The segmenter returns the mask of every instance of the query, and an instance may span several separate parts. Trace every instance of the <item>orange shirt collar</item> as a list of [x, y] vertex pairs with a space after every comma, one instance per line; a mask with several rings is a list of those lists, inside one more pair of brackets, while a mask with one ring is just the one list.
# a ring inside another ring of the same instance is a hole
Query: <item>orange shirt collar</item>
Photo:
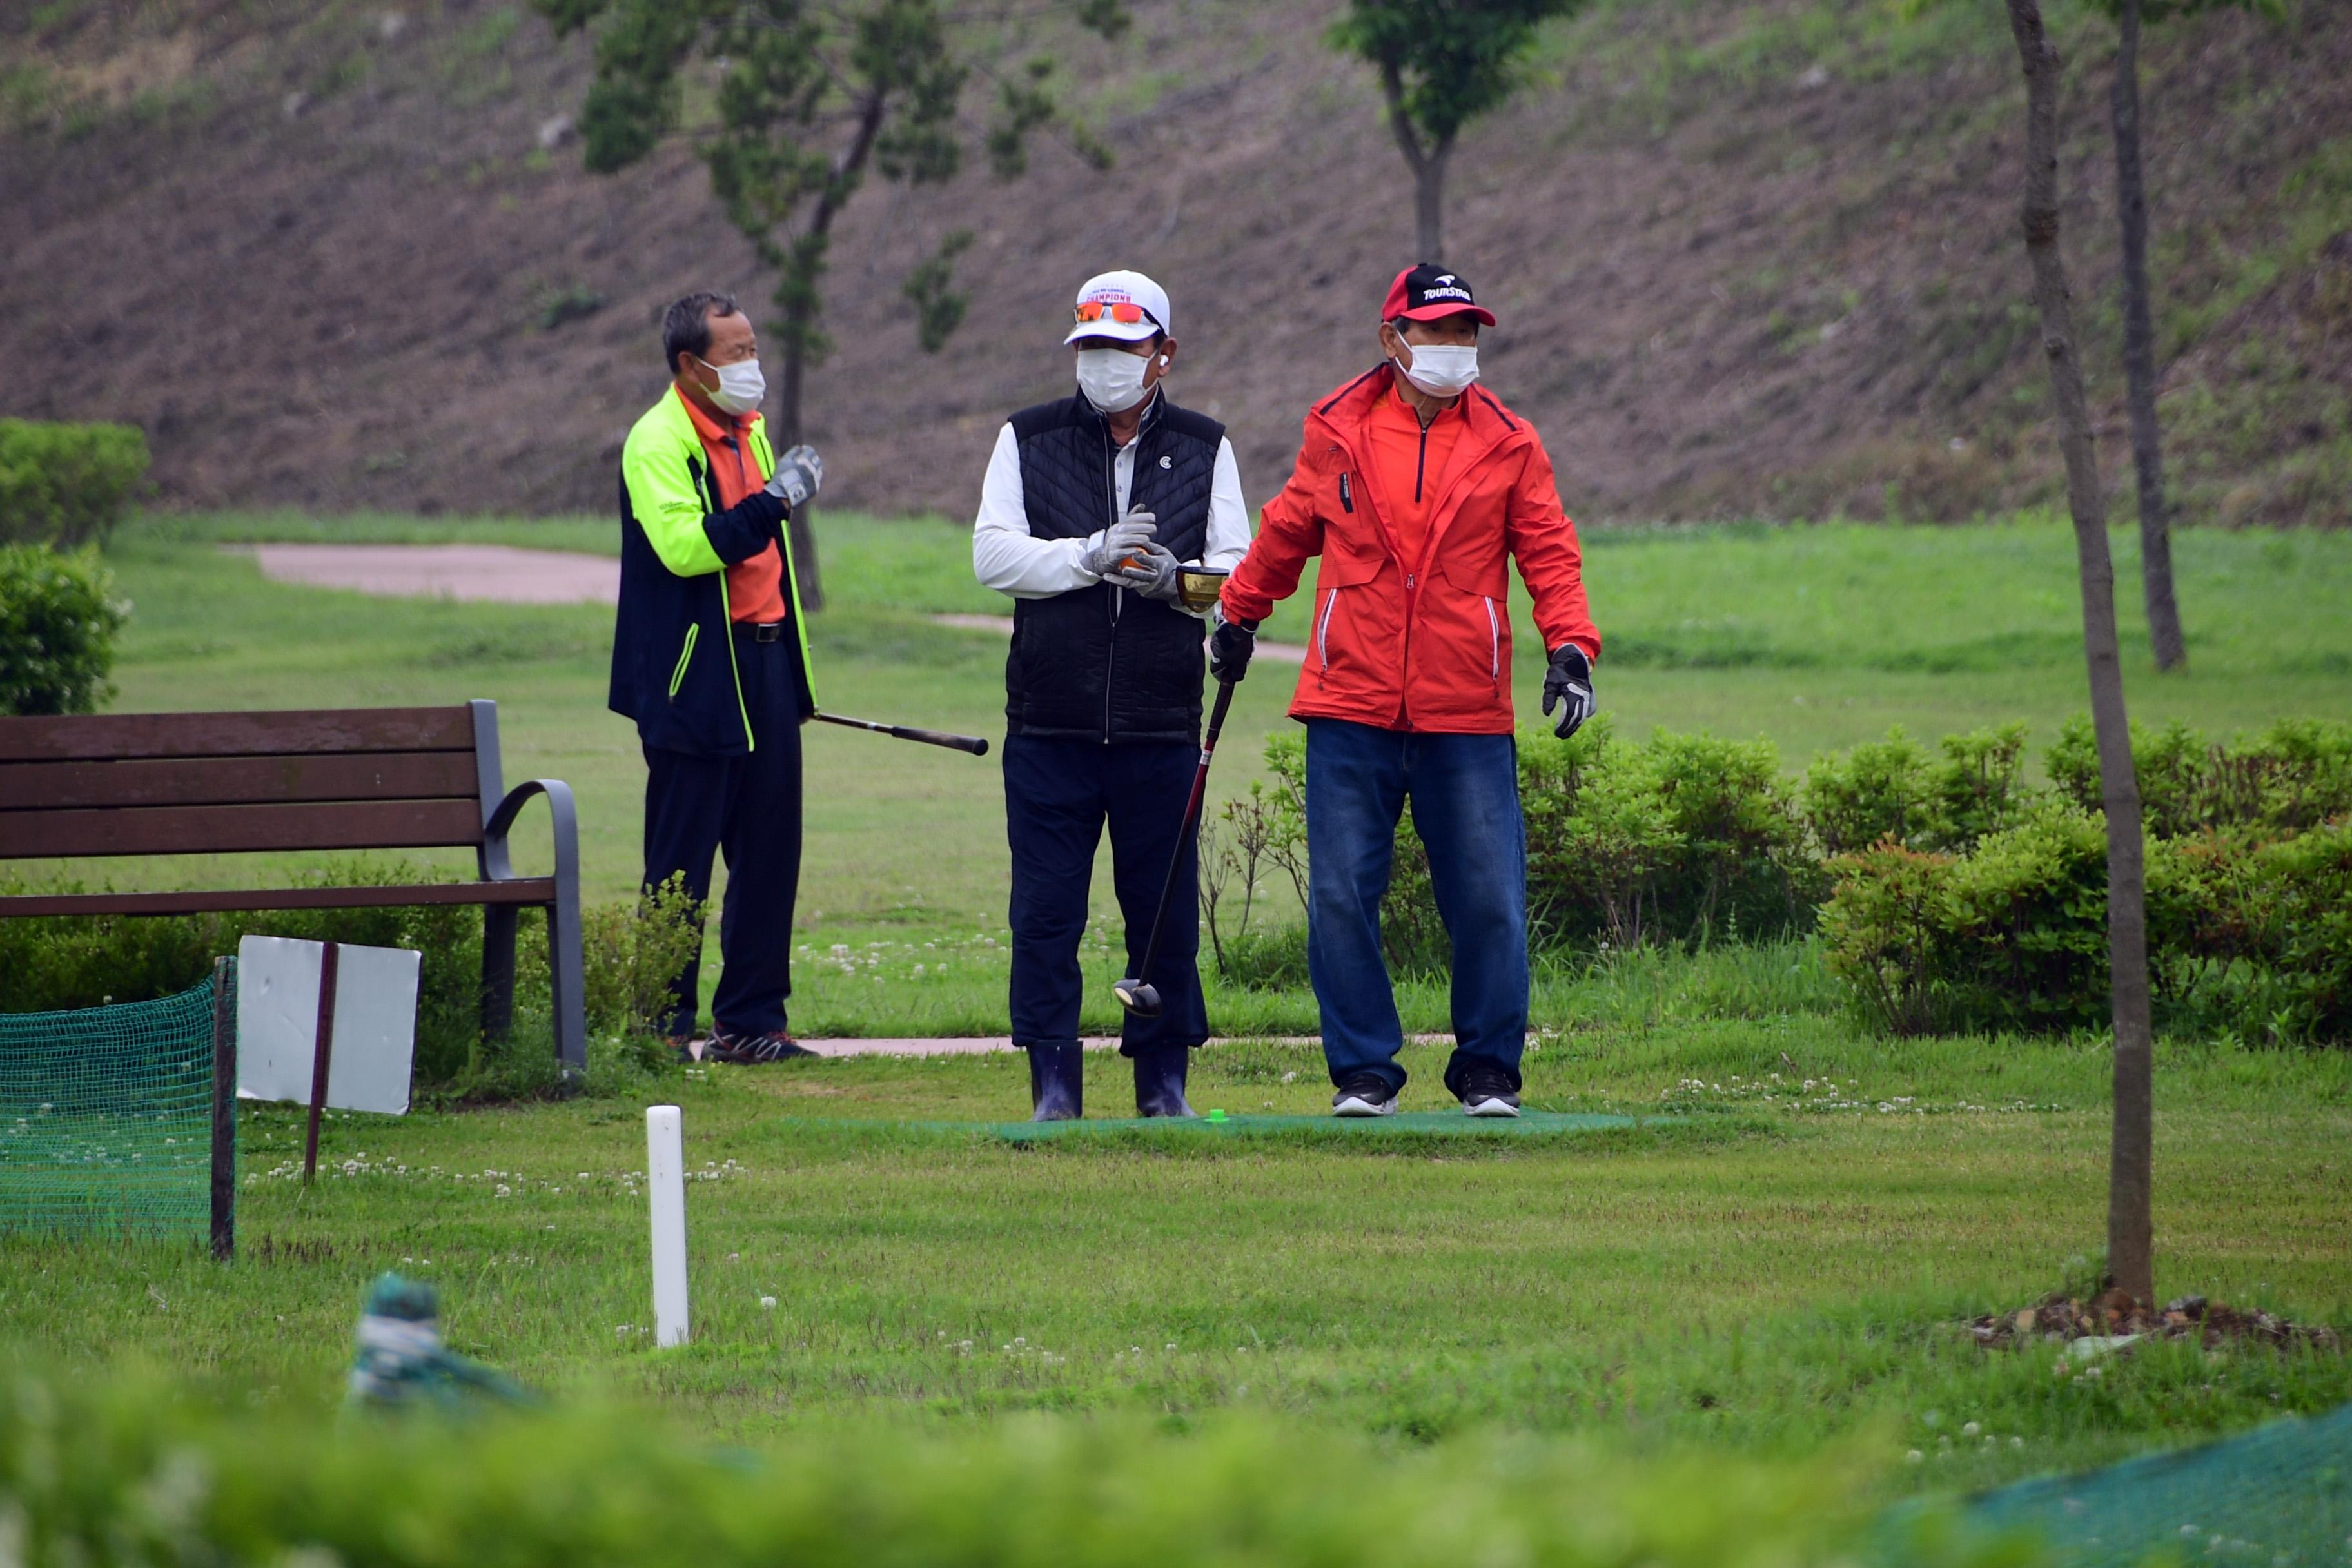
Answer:
[[761, 411], [755, 410], [723, 424], [705, 411], [674, 384], [673, 392], [688, 414], [701, 438], [707, 443], [718, 442], [746, 431], [761, 418]]

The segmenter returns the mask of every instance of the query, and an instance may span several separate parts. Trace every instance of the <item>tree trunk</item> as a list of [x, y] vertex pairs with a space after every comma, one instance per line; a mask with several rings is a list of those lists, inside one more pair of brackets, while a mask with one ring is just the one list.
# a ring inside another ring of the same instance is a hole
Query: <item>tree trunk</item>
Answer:
[[2137, 57], [2141, 20], [2141, 0], [2119, 0], [2119, 44], [2111, 94], [2111, 124], [2115, 150], [2123, 268], [2124, 359], [2135, 465], [2146, 605], [2157, 668], [2168, 672], [2185, 664], [2185, 647], [2173, 582], [2158, 413], [2151, 306], [2147, 261], [2147, 206], [2139, 129]]
[[1443, 194], [1452, 147], [1450, 140], [1437, 143], [1415, 172], [1418, 260], [1432, 263], [1443, 262]]
[[1403, 103], [1403, 88], [1400, 71], [1392, 62], [1384, 62], [1381, 69], [1391, 131], [1415, 184], [1416, 261], [1434, 263], [1442, 261], [1442, 205], [1444, 183], [1452, 147], [1451, 136], [1426, 149]]
[[2074, 340], [2070, 300], [2059, 244], [2056, 108], [2061, 61], [2045, 31], [2038, 0], [2006, 0], [2028, 89], [2027, 167], [2021, 218], [2067, 472], [2068, 496], [2076, 537], [2086, 654], [2108, 853], [2108, 917], [2114, 1047], [2107, 1270], [2114, 1282], [2143, 1303], [2153, 1301], [2151, 1180], [2152, 1110], [2150, 997], [2147, 968], [2141, 808], [2131, 752], [2113, 596], [2113, 570], [2088, 408]]
[[[813, 614], [821, 611], [824, 605], [821, 567], [813, 528], [814, 501], [814, 498], [792, 509], [787, 524], [793, 578], [803, 611]], [[771, 432], [771, 443], [779, 454], [802, 441], [805, 353], [797, 333], [785, 334], [783, 365], [778, 394], [777, 417]]]

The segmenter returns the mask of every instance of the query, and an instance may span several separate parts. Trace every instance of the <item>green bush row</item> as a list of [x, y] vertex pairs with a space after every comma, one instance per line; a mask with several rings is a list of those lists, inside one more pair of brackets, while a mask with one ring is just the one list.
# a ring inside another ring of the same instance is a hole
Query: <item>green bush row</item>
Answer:
[[68, 549], [104, 542], [143, 489], [151, 460], [146, 437], [139, 427], [114, 424], [68, 424], [0, 418], [0, 543], [37, 543]]
[[[2048, 801], [1963, 855], [1920, 852], [1889, 841], [1836, 862], [1837, 888], [1821, 913], [1824, 959], [1874, 1024], [1896, 1033], [2098, 1028], [2108, 1023], [2107, 867], [2103, 823], [2070, 801]], [[2159, 1020], [2172, 1026], [2276, 1041], [2352, 1040], [2352, 820], [2285, 837], [2241, 829], [2149, 839], [2147, 847], [2148, 959]]]
[[338, 1425], [321, 1412], [230, 1413], [181, 1392], [83, 1376], [51, 1377], [0, 1374], [0, 1552], [26, 1568], [116, 1564], [266, 1564], [284, 1568], [1091, 1568], [1095, 1565], [1458, 1568], [1464, 1564], [1545, 1564], [1551, 1568], [1791, 1568], [1856, 1561], [1870, 1543], [1917, 1568], [2031, 1568], [2052, 1559], [2027, 1541], [1963, 1534], [1933, 1511], [1871, 1540], [1866, 1471], [1851, 1464], [1767, 1465], [1717, 1455], [1624, 1453], [1555, 1437], [1480, 1438], [1405, 1450], [1321, 1426], [1231, 1420], [1182, 1435], [1129, 1423], [1034, 1417], [929, 1437], [879, 1425], [794, 1433], [766, 1452], [698, 1452], [648, 1432], [644, 1414], [614, 1409], [452, 1422], [347, 1419]]
[[[1784, 777], [1772, 744], [1663, 731], [1630, 743], [1598, 720], [1568, 742], [1530, 735], [1518, 747], [1519, 789], [1528, 834], [1530, 942], [1536, 950], [1604, 953], [1650, 945], [1777, 939], [1822, 923], [1831, 963], [1874, 1020], [1895, 1030], [2095, 1026], [2105, 1011], [2105, 854], [2096, 813], [2099, 777], [2087, 720], [2066, 724], [2045, 756], [2046, 786], [2029, 780], [2024, 725], [1948, 736], [1929, 749], [1895, 730], [1885, 740], [1817, 759], [1798, 780]], [[2181, 725], [2134, 732], [2135, 753], [2151, 841], [2151, 917], [2166, 1008], [2180, 1023], [2301, 1038], [2352, 1037], [2339, 843], [2352, 820], [2352, 723], [2286, 721], [2251, 741], [2218, 745]], [[1223, 974], [1246, 985], [1304, 982], [1304, 931], [1257, 920], [1267, 890], [1286, 879], [1302, 906], [1307, 889], [1303, 739], [1292, 732], [1268, 742], [1269, 779], [1230, 805], [1204, 834], [1201, 879], [1213, 951]], [[1382, 930], [1391, 965], [1410, 973], [1443, 966], [1448, 955], [1423, 848], [1408, 817], [1400, 826]]]
[[[184, 991], [209, 973], [215, 955], [235, 953], [240, 935], [255, 934], [417, 950], [422, 955], [415, 1072], [421, 1088], [457, 1094], [502, 1094], [553, 1086], [544, 916], [524, 910], [519, 935], [514, 1026], [505, 1040], [484, 1041], [479, 1022], [483, 921], [478, 907], [427, 905], [402, 908], [199, 913], [184, 916], [49, 916], [0, 920], [0, 1012], [51, 1011], [147, 1000]], [[674, 887], [639, 901], [589, 907], [583, 916], [587, 1026], [603, 1046], [637, 1044], [625, 1059], [650, 1064], [645, 1040], [667, 982], [701, 942], [701, 922], [692, 902]], [[305, 880], [317, 885], [387, 885], [425, 879], [408, 863], [365, 858], [335, 863]]]
[[46, 715], [90, 712], [114, 691], [108, 679], [112, 667], [115, 639], [131, 608], [113, 595], [113, 579], [90, 550], [62, 555], [45, 546], [0, 544], [0, 715]]

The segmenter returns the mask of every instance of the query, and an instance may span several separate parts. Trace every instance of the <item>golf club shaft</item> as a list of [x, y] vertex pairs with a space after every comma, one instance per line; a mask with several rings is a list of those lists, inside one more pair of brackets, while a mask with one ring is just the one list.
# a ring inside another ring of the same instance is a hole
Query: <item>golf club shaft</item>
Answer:
[[1212, 760], [1234, 690], [1234, 682], [1221, 680], [1209, 720], [1183, 818], [1142, 962], [1134, 978], [1147, 984], [1159, 951], [1188, 843], [1201, 811]]
[[879, 722], [822, 712], [813, 715], [822, 721], [887, 735], [896, 738], [961, 751], [976, 756], [985, 756], [989, 750], [989, 742], [985, 738]]

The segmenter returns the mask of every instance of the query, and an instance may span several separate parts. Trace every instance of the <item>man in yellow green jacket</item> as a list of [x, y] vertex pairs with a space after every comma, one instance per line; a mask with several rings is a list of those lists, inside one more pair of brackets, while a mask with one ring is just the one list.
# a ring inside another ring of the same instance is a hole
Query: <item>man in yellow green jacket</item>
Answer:
[[[664, 348], [672, 384], [634, 426], [624, 447], [620, 488], [623, 562], [608, 706], [635, 721], [647, 763], [644, 885], [657, 889], [677, 876], [698, 903], [708, 898], [714, 850], [724, 853], [729, 873], [720, 921], [721, 964], [706, 1056], [751, 1064], [808, 1054], [787, 1031], [792, 926], [801, 853], [802, 769], [799, 728], [815, 710], [786, 519], [820, 487], [823, 463], [808, 445], [773, 454], [758, 412], [764, 390], [753, 327], [728, 295], [697, 291], [674, 303], [664, 317]], [[696, 1030], [699, 962], [691, 960], [674, 980], [664, 1030], [684, 1054]]]

